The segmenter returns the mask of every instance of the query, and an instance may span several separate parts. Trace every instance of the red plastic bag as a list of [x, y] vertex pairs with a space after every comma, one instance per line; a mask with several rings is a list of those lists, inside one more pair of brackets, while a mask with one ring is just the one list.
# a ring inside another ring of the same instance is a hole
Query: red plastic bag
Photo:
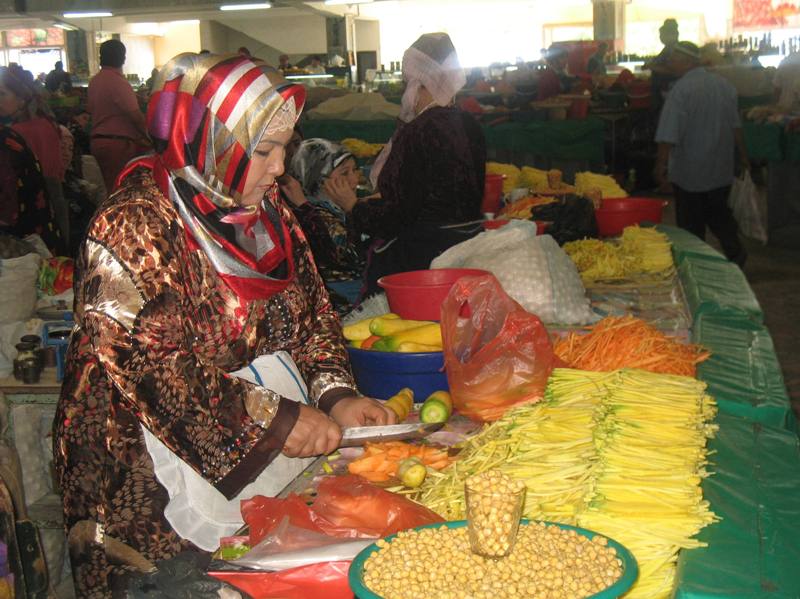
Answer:
[[542, 321], [536, 316], [528, 312], [508, 295], [493, 274], [477, 277], [465, 277], [458, 280], [443, 303], [441, 323], [445, 366], [454, 406], [458, 411], [473, 420], [484, 422], [497, 420], [512, 406], [541, 399], [549, 376], [553, 368], [561, 362], [554, 355], [551, 342]]
[[226, 582], [247, 593], [254, 599], [307, 599], [313, 597], [329, 599], [352, 599], [353, 595], [348, 582], [348, 572], [351, 561], [340, 561], [336, 562], [326, 562], [275, 572], [209, 572], [210, 575]]
[[252, 547], [270, 533], [287, 516], [292, 525], [339, 538], [379, 538], [416, 526], [444, 521], [441, 517], [430, 510], [402, 496], [392, 493], [373, 485], [361, 477], [350, 475], [325, 478], [320, 484], [316, 499], [310, 507], [298, 495], [291, 495], [285, 499], [257, 496], [242, 502], [241, 508], [243, 517], [250, 530], [250, 541]]

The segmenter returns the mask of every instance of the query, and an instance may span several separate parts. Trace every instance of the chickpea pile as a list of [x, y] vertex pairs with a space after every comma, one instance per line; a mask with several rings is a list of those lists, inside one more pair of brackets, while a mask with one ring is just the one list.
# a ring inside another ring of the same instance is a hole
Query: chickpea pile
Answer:
[[380, 548], [367, 559], [364, 566], [364, 582], [371, 591], [386, 599], [575, 599], [588, 597], [611, 586], [622, 574], [621, 562], [613, 548], [608, 547], [606, 538], [598, 535], [591, 540], [573, 531], [563, 530], [556, 526], [539, 523], [520, 526], [518, 540], [508, 557], [501, 559], [486, 558], [471, 552], [466, 528], [449, 529], [443, 526], [399, 533], [390, 543], [382, 540], [377, 543]]
[[521, 481], [515, 480], [496, 470], [492, 470], [471, 477], [466, 480], [466, 504], [469, 523], [469, 533], [473, 551], [487, 557], [504, 557], [511, 551], [517, 535], [524, 497], [525, 487]]

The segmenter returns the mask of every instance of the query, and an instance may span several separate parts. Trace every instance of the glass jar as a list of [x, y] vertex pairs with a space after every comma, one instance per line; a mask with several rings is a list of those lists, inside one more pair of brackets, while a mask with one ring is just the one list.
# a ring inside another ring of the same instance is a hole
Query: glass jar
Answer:
[[495, 558], [501, 558], [507, 556], [513, 548], [519, 528], [525, 493], [524, 486], [521, 490], [514, 492], [498, 493], [490, 491], [476, 491], [465, 484], [465, 493], [469, 540], [473, 552], [484, 557]]
[[16, 380], [23, 380], [23, 370], [28, 366], [33, 366], [38, 368], [39, 360], [36, 354], [36, 347], [34, 344], [26, 342], [20, 342], [15, 345], [18, 353], [13, 362], [14, 376]]

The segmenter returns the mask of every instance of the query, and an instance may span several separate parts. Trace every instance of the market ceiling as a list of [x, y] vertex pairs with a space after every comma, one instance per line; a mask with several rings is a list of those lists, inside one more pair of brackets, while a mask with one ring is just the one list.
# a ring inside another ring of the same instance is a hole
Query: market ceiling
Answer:
[[[114, 18], [121, 18], [128, 22], [155, 21], [161, 22], [177, 20], [194, 19], [252, 18], [257, 14], [259, 18], [267, 17], [296, 16], [307, 14], [317, 14], [327, 16], [340, 16], [352, 10], [355, 5], [327, 5], [322, 1], [288, 0], [270, 0], [271, 8], [267, 10], [222, 12], [219, 7], [224, 4], [247, 4], [256, 0], [229, 0], [213, 2], [200, 0], [121, 0], [0, 0], [0, 27], [6, 28], [21, 27], [47, 27], [58, 21], [65, 22], [83, 28], [102, 29], [102, 18], [82, 19], [63, 18], [64, 13], [77, 12], [111, 12]], [[372, 0], [378, 2], [386, 0]]]

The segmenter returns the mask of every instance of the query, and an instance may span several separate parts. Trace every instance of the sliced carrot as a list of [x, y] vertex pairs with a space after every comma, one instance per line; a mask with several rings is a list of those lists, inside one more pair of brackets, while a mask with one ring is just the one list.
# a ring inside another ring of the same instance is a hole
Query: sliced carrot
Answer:
[[375, 342], [382, 338], [376, 335], [372, 335], [361, 342], [360, 349], [370, 349]]

